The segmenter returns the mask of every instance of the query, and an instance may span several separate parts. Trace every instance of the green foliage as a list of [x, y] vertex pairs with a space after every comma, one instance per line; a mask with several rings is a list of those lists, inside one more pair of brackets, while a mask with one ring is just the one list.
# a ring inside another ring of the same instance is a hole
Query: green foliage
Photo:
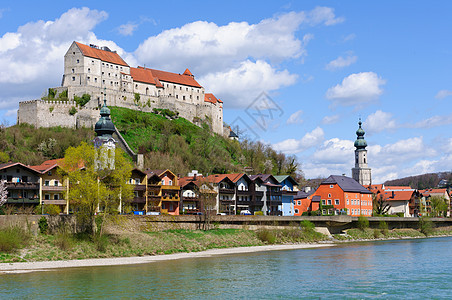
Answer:
[[369, 221], [367, 217], [361, 215], [361, 216], [358, 217], [357, 228], [363, 231], [367, 228], [369, 227]]
[[70, 115], [73, 115], [77, 113], [77, 110], [73, 105], [70, 110], [69, 108], [69, 111], [68, 111]]
[[384, 221], [380, 221], [379, 224], [379, 228], [381, 232], [384, 236], [387, 236], [388, 234], [388, 226], [386, 222]]
[[46, 217], [43, 216], [39, 219], [38, 224], [40, 231], [41, 234], [47, 234], [48, 229], [49, 225], [48, 227], [48, 222]]
[[87, 103], [89, 102], [91, 97], [90, 94], [86, 94], [86, 93], [81, 96], [83, 97], [74, 96], [74, 100], [77, 104], [78, 106], [82, 107]]
[[304, 220], [300, 222], [300, 226], [305, 230], [313, 230], [315, 229], [315, 225], [311, 222], [308, 220]]
[[263, 228], [256, 231], [258, 232], [256, 232], [258, 239], [259, 239], [263, 242], [269, 244], [274, 244], [276, 241], [276, 237], [273, 231], [265, 228]]
[[52, 107], [49, 107], [49, 112], [52, 113], [54, 109], [54, 106], [50, 106]]
[[140, 99], [140, 95], [139, 93], [135, 93], [134, 96], [134, 101], [135, 105], [139, 105]]
[[432, 211], [432, 215], [435, 216], [446, 216], [447, 214], [448, 207], [448, 203], [445, 197], [436, 196], [432, 196], [430, 199]]
[[10, 253], [15, 251], [27, 245], [30, 238], [30, 233], [25, 230], [21, 227], [16, 225], [0, 229], [0, 252], [6, 252]]
[[59, 99], [65, 101], [69, 100], [68, 99], [68, 90], [63, 90], [58, 96]]
[[424, 217], [419, 218], [419, 231], [425, 235], [426, 236], [428, 236], [432, 234], [433, 232], [434, 224], [428, 217], [422, 216]]
[[71, 250], [74, 246], [75, 242], [72, 234], [70, 230], [67, 226], [63, 225], [57, 230], [57, 231], [54, 235], [54, 244], [62, 250], [65, 251]]
[[255, 210], [254, 215], [259, 215], [260, 216], [264, 215], [263, 211], [256, 211]]
[[0, 151], [0, 163], [5, 163], [11, 160], [10, 159], [10, 158], [8, 154], [2, 151]]
[[49, 101], [50, 99], [54, 99], [56, 94], [56, 90], [52, 88], [49, 88], [48, 91], [48, 97]]

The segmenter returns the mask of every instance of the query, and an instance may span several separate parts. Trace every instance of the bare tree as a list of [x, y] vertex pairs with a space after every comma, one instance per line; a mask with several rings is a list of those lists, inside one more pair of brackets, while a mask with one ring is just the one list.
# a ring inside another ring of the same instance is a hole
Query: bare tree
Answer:
[[391, 206], [389, 204], [383, 197], [381, 194], [375, 194], [372, 196], [373, 200], [373, 205], [374, 213], [377, 215], [382, 215], [387, 214]]
[[0, 206], [4, 205], [7, 201], [7, 197], [8, 193], [7, 191], [6, 180], [0, 180]]

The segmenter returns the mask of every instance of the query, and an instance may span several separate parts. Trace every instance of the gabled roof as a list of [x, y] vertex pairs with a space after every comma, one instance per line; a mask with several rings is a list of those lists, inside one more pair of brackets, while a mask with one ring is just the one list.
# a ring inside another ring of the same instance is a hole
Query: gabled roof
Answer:
[[303, 199], [307, 198], [315, 192], [315, 190], [312, 190], [308, 192], [302, 191], [298, 191], [296, 195], [294, 196], [294, 200]]
[[130, 70], [130, 74], [132, 77], [134, 81], [150, 84], [154, 85], [157, 87], [163, 87], [163, 86], [160, 82], [157, 77], [155, 77], [150, 69], [146, 69], [141, 67], [135, 68], [131, 67]]
[[285, 180], [287, 179], [287, 180], [291, 181], [293, 185], [298, 185], [298, 184], [292, 176], [288, 175], [274, 175], [273, 177], [280, 183], [281, 183]]
[[0, 164], [0, 170], [7, 169], [13, 167], [22, 167], [26, 169], [35, 173], [41, 173], [41, 172], [31, 167], [18, 162], [12, 163], [14, 162], [10, 162], [8, 163]]
[[76, 42], [75, 43], [81, 51], [84, 56], [86, 56], [102, 60], [102, 61], [111, 63], [128, 67], [128, 64], [115, 52], [108, 51], [106, 50], [102, 50], [98, 48], [95, 48]]
[[193, 76], [192, 77], [194, 76], [188, 68], [184, 71], [183, 75]]
[[56, 159], [44, 161], [41, 165], [35, 166], [30, 166], [30, 168], [32, 168], [37, 171], [41, 173], [44, 173], [49, 171], [54, 168], [59, 166], [59, 165], [63, 160], [63, 158], [59, 158], [61, 159]]
[[[179, 74], [163, 71], [153, 69], [149, 69], [152, 73], [159, 81], [163, 81], [173, 83], [190, 86], [199, 88], [203, 87], [195, 80], [193, 76], [183, 74]], [[140, 68], [142, 67], [137, 67]]]
[[223, 103], [223, 101], [217, 98], [211, 93], [206, 93], [205, 96], [204, 101], [207, 102], [214, 103], [214, 104], [218, 102], [221, 103]]
[[279, 183], [273, 175], [269, 174], [259, 174], [257, 175], [250, 175], [253, 176], [261, 177], [259, 178], [262, 179], [263, 182], [268, 183], [277, 184]]
[[196, 178], [193, 176], [180, 177], [178, 181], [180, 186], [183, 187], [191, 183], [196, 185], [199, 186], [206, 182], [207, 180], [207, 178], [206, 177], [197, 175]]
[[215, 175], [210, 175], [206, 177], [208, 182], [215, 183], [219, 183], [226, 180], [232, 183], [235, 183], [227, 176], [232, 174], [213, 174]]
[[364, 194], [372, 194], [372, 192], [365, 188], [355, 180], [352, 178], [344, 176], [335, 175], [331, 175], [325, 180], [321, 183], [322, 185], [327, 184], [338, 184], [339, 187], [345, 192], [358, 192]]
[[413, 189], [409, 186], [384, 186], [383, 189], [386, 190], [411, 190]]
[[413, 190], [405, 190], [403, 191], [385, 191], [382, 193], [383, 197], [384, 200], [389, 201], [409, 201], [415, 191]]

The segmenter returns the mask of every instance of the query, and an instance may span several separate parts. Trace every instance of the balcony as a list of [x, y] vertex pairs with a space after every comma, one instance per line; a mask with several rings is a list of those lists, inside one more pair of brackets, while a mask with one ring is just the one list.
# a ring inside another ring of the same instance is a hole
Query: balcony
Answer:
[[146, 185], [134, 185], [134, 191], [146, 191]]
[[235, 194], [235, 189], [224, 188], [220, 188], [219, 191], [220, 193], [231, 194]]
[[132, 203], [146, 203], [146, 198], [144, 197], [134, 197], [132, 201]]
[[16, 197], [12, 198], [8, 198], [7, 200], [7, 204], [38, 204], [40, 203], [40, 199], [38, 197], [34, 198], [29, 198]]
[[7, 189], [15, 190], [20, 189], [39, 189], [39, 183], [25, 182], [7, 182], [6, 187], [7, 185]]
[[59, 199], [61, 200], [42, 200], [42, 204], [47, 205], [47, 204], [60, 205], [66, 205], [67, 203], [67, 201], [63, 199]]
[[248, 190], [237, 190], [237, 195], [244, 196], [252, 195], [253, 193], [252, 191]]
[[182, 197], [182, 200], [185, 201], [199, 201], [199, 198], [197, 197], [184, 197], [186, 196]]
[[184, 214], [193, 215], [195, 215], [201, 212], [200, 209], [184, 209]]
[[180, 199], [178, 195], [167, 195], [162, 197], [162, 201], [180, 201]]
[[161, 185], [161, 189], [164, 190], [180, 190], [180, 186], [174, 185]]
[[66, 191], [66, 188], [63, 186], [43, 186], [42, 189], [43, 191], [47, 191], [51, 192], [49, 191], [58, 192], [62, 192]]

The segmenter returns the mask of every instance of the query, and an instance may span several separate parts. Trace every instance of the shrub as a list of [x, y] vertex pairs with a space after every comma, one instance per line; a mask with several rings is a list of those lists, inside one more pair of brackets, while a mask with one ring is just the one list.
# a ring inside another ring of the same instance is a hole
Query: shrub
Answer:
[[48, 91], [48, 99], [54, 99], [56, 94], [56, 90], [52, 88], [49, 88]]
[[77, 104], [77, 105], [81, 107], [83, 106], [90, 101], [90, 97], [91, 97], [90, 95], [85, 93], [85, 94], [82, 95], [82, 97], [74, 96], [74, 100]]
[[367, 228], [369, 227], [369, 223], [368, 219], [364, 216], [362, 216], [362, 215], [358, 217], [358, 221], [357, 225], [358, 229], [362, 230], [363, 231]]
[[260, 239], [262, 242], [270, 244], [274, 244], [276, 241], [276, 237], [273, 231], [270, 230], [265, 228], [261, 228], [263, 229], [259, 229], [256, 233], [259, 240]]
[[384, 236], [388, 235], [388, 226], [386, 222], [384, 221], [380, 221], [379, 224], [379, 228], [381, 231], [381, 232]]
[[307, 220], [304, 220], [300, 222], [300, 226], [305, 230], [314, 230], [315, 226], [313, 223]]
[[107, 235], [102, 235], [96, 234], [94, 237], [94, 242], [97, 250], [101, 252], [105, 252], [109, 243], [109, 239]]
[[254, 215], [264, 215], [263, 211], [256, 211], [255, 210]]
[[0, 252], [13, 252], [18, 249], [26, 246], [30, 238], [30, 236], [28, 232], [22, 228], [16, 225], [5, 228], [0, 229]]
[[63, 100], [67, 100], [68, 94], [68, 90], [65, 90], [61, 92], [58, 96], [59, 99]]
[[433, 232], [434, 225], [432, 221], [429, 218], [425, 217], [421, 217], [419, 220], [419, 231], [425, 235], [428, 236], [432, 234]]
[[52, 113], [54, 109], [54, 106], [50, 106], [52, 107], [49, 107], [49, 112]]
[[70, 115], [73, 115], [77, 113], [77, 110], [73, 105], [70, 110], [69, 108], [69, 111], [68, 111]]
[[46, 234], [48, 230], [48, 222], [46, 217], [43, 216], [39, 219], [38, 224], [40, 231], [41, 234]]
[[58, 246], [61, 250], [66, 251], [72, 249], [72, 248], [74, 244], [74, 240], [69, 228], [63, 225], [63, 226], [58, 229], [55, 235], [54, 242], [55, 245]]

